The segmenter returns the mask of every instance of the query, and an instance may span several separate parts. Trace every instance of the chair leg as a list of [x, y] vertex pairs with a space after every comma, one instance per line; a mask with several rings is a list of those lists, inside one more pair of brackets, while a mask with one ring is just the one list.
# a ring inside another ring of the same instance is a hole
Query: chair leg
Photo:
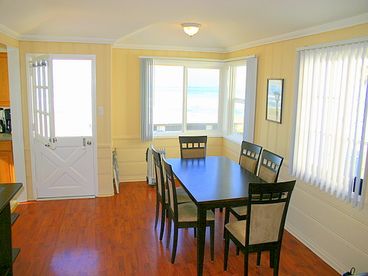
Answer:
[[225, 228], [224, 237], [225, 241], [223, 242], [225, 242], [224, 249], [224, 271], [226, 271], [228, 266], [228, 260], [229, 246], [229, 242], [230, 242], [228, 233], [226, 229]]
[[230, 213], [229, 208], [228, 210], [228, 206], [225, 210], [224, 226], [224, 233], [223, 235], [225, 239], [225, 226], [228, 222], [229, 224]]
[[211, 223], [210, 230], [210, 245], [211, 257], [211, 261], [214, 261], [214, 227], [215, 229], [214, 221], [212, 225]]
[[155, 215], [156, 213], [155, 220], [155, 230], [157, 227], [158, 222], [159, 210], [159, 201], [157, 197], [156, 202], [156, 210]]
[[249, 254], [247, 250], [244, 252], [244, 276], [248, 276], [248, 254]]
[[176, 255], [177, 245], [178, 233], [178, 229], [176, 225], [174, 225], [174, 229], [173, 244], [171, 260], [171, 263], [174, 264]]
[[275, 276], [278, 276], [279, 264], [280, 254], [280, 250], [282, 249], [278, 248], [276, 250], [275, 248], [274, 257], [273, 255], [274, 262], [273, 273], [274, 271], [273, 275]]
[[165, 217], [166, 209], [164, 208], [162, 208], [161, 217], [160, 235], [160, 241], [162, 240], [164, 231], [165, 221]]
[[194, 233], [194, 238], [198, 237], [197, 236], [197, 230], [196, 232], [197, 228], [194, 227], [193, 229]]
[[260, 266], [261, 260], [261, 251], [257, 251], [257, 266]]
[[171, 219], [169, 216], [168, 220], [167, 231], [167, 239], [166, 248], [169, 248], [170, 243], [171, 229]]
[[274, 268], [274, 255], [275, 253], [273, 249], [271, 249], [270, 252], [270, 267], [273, 268]]

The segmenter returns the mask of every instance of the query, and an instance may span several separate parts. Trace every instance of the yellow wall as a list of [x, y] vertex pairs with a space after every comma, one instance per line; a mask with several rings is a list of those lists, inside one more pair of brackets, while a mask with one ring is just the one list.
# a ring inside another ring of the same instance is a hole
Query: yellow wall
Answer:
[[[280, 179], [290, 179], [288, 172], [288, 166], [292, 126], [293, 107], [297, 48], [313, 45], [368, 36], [368, 23], [352, 27], [291, 40], [270, 44], [229, 53], [226, 58], [254, 55], [258, 56], [258, 71], [255, 130], [255, 142], [270, 150], [275, 152], [285, 157], [284, 165], [280, 175]], [[368, 229], [368, 198], [366, 194], [366, 207], [362, 210], [351, 207], [348, 203], [343, 202], [311, 185], [298, 180], [293, 195], [288, 215], [287, 224], [288, 230], [332, 266], [340, 272], [348, 270], [350, 266], [355, 266], [358, 271], [368, 271], [368, 241], [367, 237]], [[282, 124], [273, 123], [265, 120], [266, 108], [266, 94], [267, 78], [285, 78]], [[239, 154], [240, 146], [224, 138], [223, 145], [223, 154], [236, 161]]]
[[28, 192], [28, 198], [32, 200], [33, 196], [30, 150], [28, 110], [29, 104], [27, 98], [26, 57], [27, 53], [56, 54], [81, 54], [96, 55], [96, 105], [104, 107], [104, 116], [97, 116], [97, 148], [98, 170], [98, 179], [99, 183], [98, 196], [113, 195], [112, 178], [111, 155], [111, 62], [111, 45], [92, 44], [70, 43], [36, 42], [19, 41], [20, 54], [21, 74], [22, 104], [23, 108], [24, 139]]
[[10, 37], [2, 33], [0, 33], [0, 43], [5, 45], [8, 46], [14, 47], [18, 47], [18, 43], [19, 44], [17, 40]]
[[[113, 145], [118, 152], [120, 172], [122, 181], [129, 181], [144, 180], [146, 175], [145, 151], [149, 143], [141, 143], [140, 138], [140, 80], [139, 57], [144, 56], [173, 57], [220, 59], [224, 58], [224, 54], [175, 51], [134, 50], [113, 48], [112, 53], [112, 131]], [[177, 157], [180, 155], [178, 142], [178, 138], [170, 138], [166, 139], [156, 139], [153, 144], [158, 147], [165, 147], [168, 157]], [[208, 155], [222, 155], [222, 138], [210, 138], [208, 145]]]
[[[295, 81], [296, 59], [296, 52], [297, 48], [318, 44], [367, 36], [368, 34], [368, 24], [364, 24], [348, 28], [290, 40], [260, 46], [233, 52], [228, 54], [226, 58], [234, 58], [243, 56], [254, 55], [258, 57], [257, 91], [256, 108], [255, 137], [255, 141], [264, 147], [278, 153], [286, 158], [286, 164], [288, 163], [290, 146], [290, 141], [293, 105], [293, 97]], [[266, 110], [266, 100], [267, 78], [284, 78], [284, 94], [283, 105], [282, 124], [278, 124], [265, 120]]]

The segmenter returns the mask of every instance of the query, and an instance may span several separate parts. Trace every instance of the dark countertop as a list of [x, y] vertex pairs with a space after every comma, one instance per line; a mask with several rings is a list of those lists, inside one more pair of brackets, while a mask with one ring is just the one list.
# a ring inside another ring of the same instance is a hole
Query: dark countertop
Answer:
[[16, 194], [21, 188], [23, 186], [22, 183], [13, 183], [9, 184], [0, 184], [0, 213], [3, 209], [10, 201]]
[[12, 135], [9, 133], [0, 133], [0, 141], [11, 141], [12, 139]]

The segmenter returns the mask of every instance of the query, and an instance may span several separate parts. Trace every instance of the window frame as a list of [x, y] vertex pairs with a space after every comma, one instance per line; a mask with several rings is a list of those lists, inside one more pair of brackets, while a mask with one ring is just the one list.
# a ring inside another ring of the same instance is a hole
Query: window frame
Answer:
[[[244, 135], [244, 128], [242, 133], [233, 132], [234, 120], [234, 111], [236, 103], [240, 103], [244, 105], [244, 110], [246, 102], [245, 99], [246, 94], [246, 90], [244, 92], [244, 99], [238, 98], [236, 96], [235, 79], [236, 77], [235, 68], [239, 66], [243, 66], [247, 67], [246, 59], [230, 62], [227, 63], [228, 79], [228, 84], [227, 82], [228, 90], [228, 101], [227, 116], [228, 118], [227, 123], [226, 138], [233, 141], [240, 143], [243, 139]], [[247, 83], [245, 87], [246, 89]], [[243, 123], [244, 125], [244, 120]]]
[[[183, 95], [182, 118], [182, 131], [169, 131], [161, 132], [153, 131], [153, 135], [155, 139], [160, 138], [167, 138], [176, 137], [179, 135], [207, 135], [211, 137], [223, 137], [223, 116], [222, 116], [224, 108], [222, 101], [224, 93], [223, 85], [222, 85], [225, 79], [223, 75], [224, 62], [218, 61], [189, 60], [158, 59], [154, 59], [154, 66], [183, 66]], [[187, 130], [187, 110], [188, 88], [188, 68], [211, 69], [219, 69], [219, 80], [218, 111], [218, 128], [214, 130]]]

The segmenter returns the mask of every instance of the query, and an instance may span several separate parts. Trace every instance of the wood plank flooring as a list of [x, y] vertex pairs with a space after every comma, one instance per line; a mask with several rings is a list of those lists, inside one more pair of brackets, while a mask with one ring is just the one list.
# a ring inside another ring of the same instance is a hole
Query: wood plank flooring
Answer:
[[[14, 275], [174, 275], [196, 275], [196, 241], [191, 230], [179, 230], [178, 250], [175, 264], [170, 264], [170, 250], [166, 249], [165, 244], [159, 241], [158, 232], [154, 230], [155, 190], [142, 182], [120, 184], [120, 194], [114, 197], [91, 199], [83, 199], [31, 202], [19, 205], [15, 210], [21, 215], [13, 227], [13, 247], [20, 247], [21, 251], [14, 264]], [[339, 275], [335, 271], [286, 231], [284, 237], [279, 275]], [[223, 213], [216, 211], [215, 261], [211, 262], [209, 256], [209, 243], [207, 239], [205, 255], [204, 275], [243, 275], [243, 255], [236, 256], [235, 248], [232, 244], [230, 250], [228, 273], [223, 271], [223, 241], [222, 237]], [[251, 255], [249, 268], [250, 275], [272, 275], [272, 271], [269, 267], [269, 255], [263, 253], [261, 266], [256, 267], [256, 254]]]

